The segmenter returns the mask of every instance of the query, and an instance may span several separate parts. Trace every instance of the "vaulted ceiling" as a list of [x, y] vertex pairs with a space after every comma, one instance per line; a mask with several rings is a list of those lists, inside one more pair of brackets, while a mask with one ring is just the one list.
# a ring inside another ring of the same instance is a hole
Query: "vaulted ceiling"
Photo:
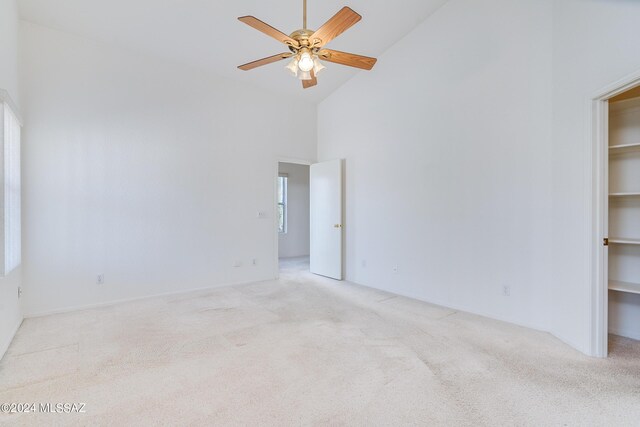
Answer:
[[[288, 34], [302, 27], [302, 0], [54, 0], [19, 0], [21, 18], [27, 21], [119, 46], [210, 70], [215, 74], [242, 81], [280, 93], [288, 93], [313, 102], [319, 102], [356, 74], [367, 72], [327, 63], [328, 69], [319, 76], [319, 86], [303, 91], [299, 82], [284, 71], [285, 61], [247, 72], [238, 70], [237, 65], [285, 51], [284, 46], [235, 19], [244, 15], [253, 15]], [[333, 49], [377, 57], [399, 40], [448, 0], [308, 0], [309, 27], [315, 30], [346, 4], [363, 16], [362, 20], [328, 46]]]

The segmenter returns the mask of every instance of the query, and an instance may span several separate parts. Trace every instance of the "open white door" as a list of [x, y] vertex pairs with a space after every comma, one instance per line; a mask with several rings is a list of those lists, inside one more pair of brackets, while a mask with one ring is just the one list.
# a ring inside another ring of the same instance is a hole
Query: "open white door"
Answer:
[[342, 211], [343, 213], [342, 200], [343, 177], [342, 170], [342, 160], [335, 160], [312, 165], [310, 169], [310, 272], [338, 280], [343, 280], [342, 252], [343, 232]]

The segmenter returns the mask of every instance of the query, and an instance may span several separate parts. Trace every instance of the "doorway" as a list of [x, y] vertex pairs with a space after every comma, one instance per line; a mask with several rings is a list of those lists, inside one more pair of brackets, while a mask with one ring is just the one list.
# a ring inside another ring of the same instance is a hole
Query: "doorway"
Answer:
[[279, 161], [278, 166], [277, 192], [278, 259], [280, 271], [287, 270], [309, 270], [310, 242], [310, 166], [305, 164], [298, 164]]
[[596, 184], [594, 201], [596, 234], [594, 255], [596, 274], [593, 350], [594, 356], [607, 357], [610, 340], [618, 341], [627, 339], [640, 340], [640, 75], [605, 92], [594, 100], [594, 141]]

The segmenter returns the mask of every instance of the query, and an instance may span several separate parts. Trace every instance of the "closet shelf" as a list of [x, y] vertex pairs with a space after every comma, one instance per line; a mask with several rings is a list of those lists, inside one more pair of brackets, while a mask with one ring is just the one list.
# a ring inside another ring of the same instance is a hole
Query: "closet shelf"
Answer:
[[616, 238], [609, 238], [609, 244], [628, 245], [640, 245], [640, 239], [617, 238]]
[[611, 280], [609, 282], [609, 290], [614, 291], [629, 293], [636, 294], [640, 294], [640, 284]]
[[633, 197], [640, 197], [640, 192], [628, 192], [626, 193], [610, 193], [609, 196], [614, 198]]
[[640, 151], [640, 143], [637, 143], [633, 144], [628, 144], [609, 146], [610, 154], [615, 155], [623, 154], [638, 151]]

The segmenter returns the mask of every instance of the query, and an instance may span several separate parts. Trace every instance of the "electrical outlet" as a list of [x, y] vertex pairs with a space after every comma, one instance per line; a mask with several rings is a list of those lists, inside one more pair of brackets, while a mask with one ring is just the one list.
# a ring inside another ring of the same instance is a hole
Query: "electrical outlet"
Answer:
[[267, 219], [268, 217], [267, 213], [264, 211], [260, 211], [257, 213], [257, 217], [260, 219]]
[[393, 272], [397, 274], [399, 272], [399, 268], [397, 264], [395, 266], [394, 264], [392, 268]]
[[97, 275], [96, 283], [99, 285], [100, 285], [104, 284], [105, 280], [104, 278], [104, 274], [102, 273]]
[[255, 266], [259, 265], [258, 264], [258, 260], [257, 259], [253, 259], [252, 261], [252, 265]]
[[511, 296], [511, 287], [509, 286], [503, 286], [503, 296], [507, 297]]
[[241, 261], [237, 260], [235, 262], [234, 260], [233, 267], [238, 268], [242, 266], [242, 265]]

